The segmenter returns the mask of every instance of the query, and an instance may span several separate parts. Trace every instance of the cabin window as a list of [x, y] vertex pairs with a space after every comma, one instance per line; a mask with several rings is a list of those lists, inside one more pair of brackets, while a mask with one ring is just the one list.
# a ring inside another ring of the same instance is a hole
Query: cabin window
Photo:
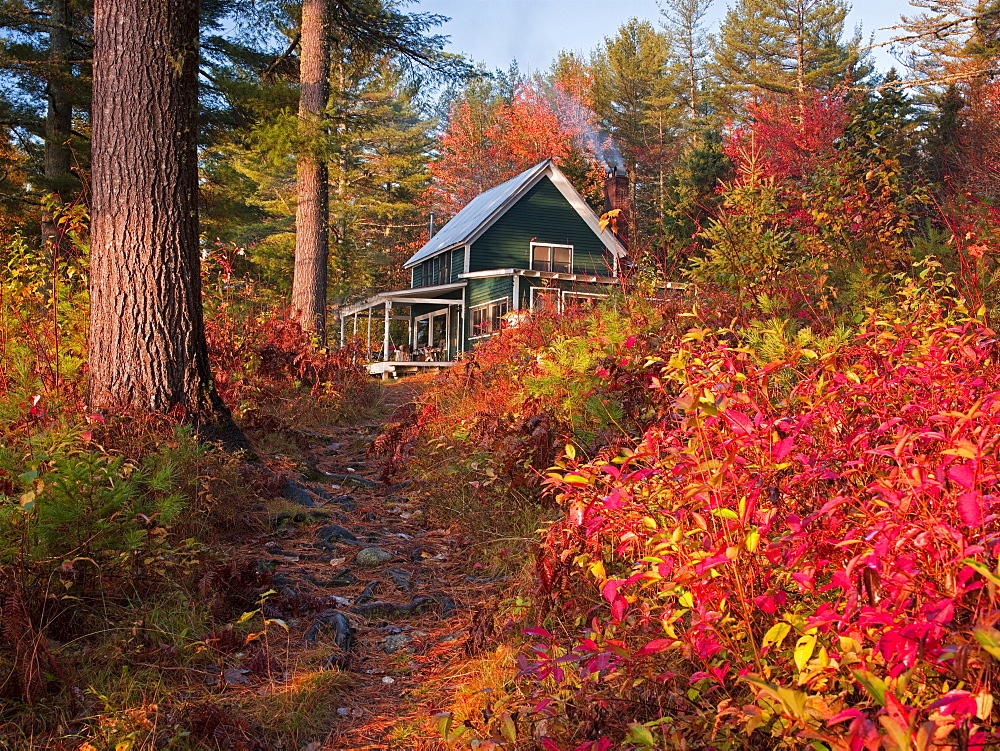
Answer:
[[502, 319], [509, 312], [509, 298], [504, 298], [470, 309], [470, 317], [471, 329], [470, 338], [485, 337], [500, 331]]
[[562, 292], [564, 308], [576, 307], [592, 308], [598, 300], [608, 296], [603, 294], [571, 292]]
[[537, 311], [545, 311], [555, 313], [559, 313], [561, 308], [560, 297], [560, 292], [558, 289], [545, 287], [533, 287], [531, 290], [531, 307]]
[[451, 252], [449, 251], [441, 255], [440, 258], [437, 284], [447, 284], [451, 282]]
[[573, 246], [567, 245], [556, 245], [532, 243], [530, 252], [531, 256], [531, 269], [534, 270], [561, 273], [571, 273], [573, 266]]

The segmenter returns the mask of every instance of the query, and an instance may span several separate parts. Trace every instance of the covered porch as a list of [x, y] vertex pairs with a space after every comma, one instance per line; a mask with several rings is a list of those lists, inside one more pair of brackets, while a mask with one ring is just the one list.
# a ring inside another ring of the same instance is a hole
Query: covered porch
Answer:
[[[449, 367], [464, 350], [463, 336], [466, 282], [461, 282], [379, 293], [357, 303], [341, 307], [337, 312], [340, 324], [340, 343], [343, 347], [349, 338], [366, 344], [370, 357], [369, 371], [384, 378], [397, 374]], [[405, 326], [393, 326], [393, 322], [405, 322]]]

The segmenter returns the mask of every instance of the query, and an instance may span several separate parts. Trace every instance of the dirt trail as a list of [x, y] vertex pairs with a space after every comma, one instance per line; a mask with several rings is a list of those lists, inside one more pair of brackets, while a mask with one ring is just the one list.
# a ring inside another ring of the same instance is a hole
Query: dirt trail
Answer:
[[[378, 435], [385, 419], [360, 425], [319, 431], [306, 453], [320, 474], [285, 495], [301, 497], [303, 487], [315, 492], [311, 498], [315, 508], [294, 509], [278, 517], [276, 530], [249, 543], [245, 554], [263, 561], [273, 572], [273, 588], [286, 609], [293, 646], [330, 648], [329, 663], [350, 674], [350, 686], [338, 702], [335, 719], [326, 736], [305, 747], [311, 749], [419, 749], [439, 747], [431, 718], [442, 696], [420, 691], [421, 686], [462, 660], [473, 615], [504, 586], [502, 581], [477, 575], [460, 529], [437, 527], [426, 515], [419, 488], [406, 482], [389, 486], [379, 482], [379, 460], [365, 456], [371, 440]], [[387, 415], [397, 406], [419, 398], [420, 382], [404, 382], [386, 387]]]

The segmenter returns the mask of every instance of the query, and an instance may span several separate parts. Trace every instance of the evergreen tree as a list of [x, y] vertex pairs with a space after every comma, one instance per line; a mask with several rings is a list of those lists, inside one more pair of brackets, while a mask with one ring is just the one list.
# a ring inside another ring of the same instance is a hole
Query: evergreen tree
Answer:
[[773, 95], [803, 97], [811, 90], [828, 91], [845, 82], [857, 82], [866, 75], [860, 45], [860, 33], [844, 40], [844, 27], [849, 8], [845, 0], [739, 0], [727, 13], [713, 46], [713, 70], [722, 85], [720, 106], [732, 114], [743, 115], [748, 102]]
[[904, 17], [900, 26], [901, 33], [895, 41], [908, 45], [910, 50], [906, 60], [916, 82], [925, 86], [938, 86], [1000, 76], [1000, 66], [996, 63], [1000, 57], [1000, 0], [912, 0], [910, 5], [920, 10], [916, 15]]
[[632, 182], [632, 236], [656, 235], [662, 219], [666, 184], [671, 164], [682, 144], [678, 138], [684, 112], [684, 104], [677, 94], [682, 90], [680, 68], [669, 66], [669, 44], [666, 34], [658, 31], [648, 22], [632, 19], [621, 27], [615, 37], [607, 38], [592, 58], [594, 110], [620, 150]]
[[214, 387], [204, 332], [199, 268], [197, 195], [198, 189], [197, 150], [198, 0], [98, 0], [94, 13], [93, 239], [90, 287], [91, 311], [88, 347], [90, 407], [97, 409], [133, 408], [164, 413], [180, 409], [203, 435], [233, 448], [250, 449]]
[[44, 190], [59, 193], [66, 199], [79, 189], [80, 181], [72, 172], [74, 166], [85, 166], [89, 159], [87, 133], [89, 116], [92, 3], [87, 0], [4, 0], [0, 5], [0, 29], [4, 38], [0, 48], [0, 70], [12, 85], [0, 90], [0, 113], [7, 124], [21, 134], [29, 159], [28, 165], [33, 182]]
[[684, 82], [680, 96], [684, 101], [691, 121], [697, 120], [702, 113], [701, 93], [705, 85], [704, 61], [709, 53], [709, 38], [703, 21], [714, 0], [660, 0], [659, 5], [673, 63], [682, 70], [681, 77]]
[[331, 43], [327, 0], [303, 0], [301, 11], [299, 84], [300, 92], [298, 115], [303, 147], [298, 156], [297, 170], [296, 235], [292, 288], [292, 314], [308, 333], [324, 338], [326, 326], [326, 293], [329, 247], [328, 234], [329, 214], [328, 165], [323, 151], [324, 119], [330, 92], [330, 73]]

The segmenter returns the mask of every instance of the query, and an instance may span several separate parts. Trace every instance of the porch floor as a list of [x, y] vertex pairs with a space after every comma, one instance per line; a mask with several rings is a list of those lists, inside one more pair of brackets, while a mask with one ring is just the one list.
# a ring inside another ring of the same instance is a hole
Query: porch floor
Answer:
[[411, 375], [421, 372], [437, 372], [454, 365], [455, 361], [386, 361], [372, 363], [367, 366], [371, 375], [381, 376], [382, 380], [387, 380], [405, 375]]

